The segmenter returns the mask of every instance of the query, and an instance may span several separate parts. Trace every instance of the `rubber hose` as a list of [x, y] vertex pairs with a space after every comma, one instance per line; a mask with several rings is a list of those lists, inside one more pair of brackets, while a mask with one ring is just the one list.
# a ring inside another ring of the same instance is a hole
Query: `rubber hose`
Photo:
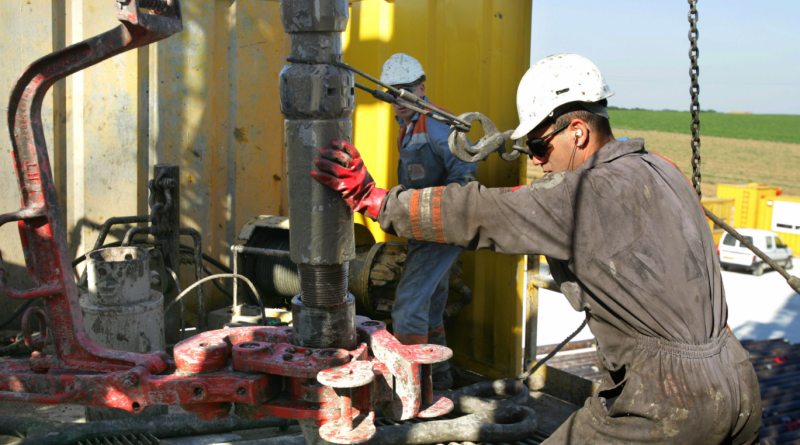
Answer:
[[0, 416], [0, 434], [23, 434], [28, 438], [24, 443], [28, 445], [60, 445], [105, 436], [148, 433], [160, 438], [180, 437], [224, 433], [234, 431], [277, 427], [284, 428], [298, 423], [294, 420], [269, 417], [262, 419], [242, 419], [235, 416], [213, 421], [199, 420], [194, 414], [176, 414], [172, 415], [95, 422], [80, 424], [43, 421], [36, 419]]
[[[377, 428], [377, 434], [363, 445], [417, 445], [456, 442], [487, 442], [498, 443], [519, 441], [529, 437], [535, 432], [538, 426], [538, 419], [534, 410], [524, 406], [505, 406], [496, 411], [488, 411], [469, 415], [455, 419], [417, 423]], [[306, 445], [304, 436], [291, 436], [239, 442], [235, 445]]]
[[518, 441], [530, 437], [536, 430], [538, 426], [538, 419], [534, 410], [525, 406], [505, 406], [495, 411], [488, 411], [469, 415], [451, 420], [437, 421], [378, 428], [375, 436], [364, 445], [412, 445], [446, 443], [459, 441], [464, 442], [488, 442], [497, 443]]
[[[523, 405], [527, 402], [529, 395], [528, 389], [521, 380], [507, 379], [477, 383], [454, 391], [435, 391], [437, 395], [445, 396], [454, 402], [454, 411], [469, 414], [497, 410], [509, 406]], [[509, 396], [513, 397], [503, 400], [490, 399], [486, 397]]]
[[28, 299], [13, 312], [7, 319], [0, 323], [0, 329], [3, 329], [11, 323], [18, 317], [33, 303], [35, 299]]

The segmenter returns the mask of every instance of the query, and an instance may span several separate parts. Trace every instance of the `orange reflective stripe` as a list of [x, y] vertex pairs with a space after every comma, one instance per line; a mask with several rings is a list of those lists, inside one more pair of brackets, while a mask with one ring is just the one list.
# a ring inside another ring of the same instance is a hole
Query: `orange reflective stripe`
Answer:
[[424, 241], [424, 236], [423, 238], [420, 222], [420, 200], [421, 190], [414, 190], [412, 194], [410, 206], [410, 220], [413, 234], [415, 239], [420, 241]]
[[445, 241], [443, 233], [441, 209], [441, 198], [444, 187], [435, 187], [432, 198], [432, 223], [436, 241], [438, 243], [444, 244]]
[[426, 334], [420, 335], [403, 334], [395, 333], [394, 336], [401, 344], [406, 345], [411, 345], [428, 344], [428, 337]]
[[408, 127], [404, 125], [400, 127], [399, 135], [397, 140], [397, 144], [398, 152], [402, 151], [402, 144], [405, 134], [405, 129]]

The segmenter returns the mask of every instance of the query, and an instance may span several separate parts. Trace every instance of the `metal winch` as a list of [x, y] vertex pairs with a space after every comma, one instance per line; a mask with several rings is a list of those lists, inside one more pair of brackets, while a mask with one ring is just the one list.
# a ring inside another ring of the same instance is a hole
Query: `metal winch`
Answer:
[[[239, 239], [246, 242], [246, 246], [254, 249], [241, 253], [239, 271], [254, 282], [267, 307], [287, 309], [292, 298], [300, 292], [299, 274], [296, 265], [286, 256], [279, 256], [274, 253], [287, 251], [290, 244], [290, 222], [288, 218], [276, 216], [259, 216], [248, 221], [240, 232]], [[350, 292], [354, 297], [358, 314], [376, 319], [390, 319], [396, 291], [408, 251], [408, 243], [392, 241], [376, 243], [374, 237], [364, 225], [354, 224], [354, 231], [356, 248], [355, 259], [349, 263], [348, 283]], [[463, 272], [458, 262], [450, 273], [450, 288], [452, 297], [445, 310], [446, 323], [472, 301], [472, 292], [462, 279]], [[215, 320], [245, 321], [254, 322], [252, 318], [232, 315], [236, 309], [224, 308], [212, 313]], [[239, 301], [251, 306], [243, 310], [252, 312], [257, 302], [251, 291], [240, 285], [239, 292], [242, 297]]]

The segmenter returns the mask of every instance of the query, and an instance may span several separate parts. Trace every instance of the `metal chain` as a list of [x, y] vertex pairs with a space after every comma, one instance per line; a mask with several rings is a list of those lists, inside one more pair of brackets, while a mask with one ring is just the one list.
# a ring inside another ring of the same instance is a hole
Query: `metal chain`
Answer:
[[691, 144], [692, 150], [692, 164], [693, 170], [692, 179], [692, 183], [699, 197], [702, 198], [701, 185], [701, 172], [700, 165], [701, 161], [700, 150], [700, 138], [699, 134], [700, 128], [699, 114], [700, 110], [699, 99], [699, 86], [698, 82], [699, 70], [697, 59], [699, 54], [697, 43], [698, 36], [697, 23], [698, 14], [696, 8], [697, 0], [688, 0], [690, 7], [690, 11], [688, 17], [691, 27], [688, 35], [691, 46], [689, 53], [691, 64], [690, 72], [691, 82], [690, 92], [692, 100], [691, 109], [692, 120], [691, 124], [692, 138]]

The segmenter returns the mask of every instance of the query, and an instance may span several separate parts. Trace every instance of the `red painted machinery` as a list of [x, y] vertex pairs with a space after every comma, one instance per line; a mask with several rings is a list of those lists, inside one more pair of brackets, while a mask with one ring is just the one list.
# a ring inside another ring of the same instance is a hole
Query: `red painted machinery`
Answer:
[[[48, 89], [58, 80], [128, 50], [147, 45], [181, 31], [182, 23], [178, 0], [116, 0], [120, 27], [42, 58], [26, 69], [12, 91], [7, 116], [18, 180], [22, 194], [22, 209], [0, 216], [0, 225], [17, 221], [28, 271], [36, 287], [22, 291], [9, 286], [0, 257], [0, 289], [14, 299], [44, 298], [44, 309], [30, 307], [22, 319], [26, 345], [34, 350], [30, 359], [0, 361], [0, 400], [52, 404], [71, 404], [118, 408], [137, 413], [152, 405], [179, 405], [203, 419], [228, 417], [233, 404], [237, 415], [246, 419], [269, 416], [313, 420], [320, 427], [319, 436], [330, 442], [343, 444], [364, 442], [375, 434], [373, 407], [377, 405], [384, 414], [396, 420], [440, 416], [453, 410], [453, 401], [432, 395], [431, 364], [449, 359], [453, 353], [446, 347], [431, 345], [403, 346], [386, 331], [384, 323], [359, 318], [356, 323], [360, 346], [353, 350], [304, 348], [292, 344], [292, 327], [244, 327], [205, 332], [178, 344], [174, 350], [174, 359], [164, 352], [139, 354], [103, 349], [91, 340], [85, 331], [69, 257], [66, 236], [46, 148], [41, 115], [42, 101]], [[42, 350], [48, 337], [54, 343], [56, 355], [46, 355]], [[32, 337], [32, 318], [37, 318], [42, 335]], [[138, 7], [151, 8], [151, 14], [141, 13]]]

